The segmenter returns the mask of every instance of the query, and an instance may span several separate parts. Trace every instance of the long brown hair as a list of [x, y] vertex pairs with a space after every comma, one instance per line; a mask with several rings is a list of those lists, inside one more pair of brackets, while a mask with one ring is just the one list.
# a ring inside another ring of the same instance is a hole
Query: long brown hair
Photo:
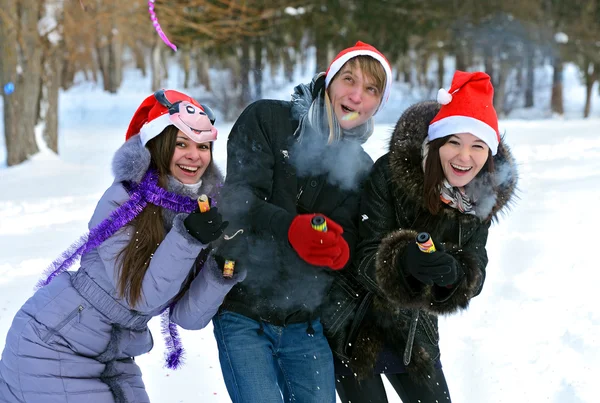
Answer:
[[[424, 184], [423, 189], [425, 206], [432, 215], [437, 215], [442, 207], [442, 203], [440, 199], [440, 189], [445, 178], [439, 153], [439, 149], [450, 140], [451, 136], [445, 136], [445, 137], [433, 140], [427, 144], [429, 148], [424, 171]], [[489, 173], [489, 179], [493, 178], [492, 174], [495, 170], [493, 158], [491, 150], [489, 150], [487, 160], [484, 166], [478, 174], [477, 178], [485, 172]]]
[[[131, 307], [135, 307], [139, 302], [141, 298], [142, 283], [154, 252], [165, 237], [165, 231], [160, 207], [149, 203], [140, 214], [131, 222], [129, 231], [133, 231], [130, 241], [120, 252], [117, 259], [117, 265], [118, 275], [117, 290], [120, 297], [125, 298]], [[170, 164], [175, 148], [178, 129], [171, 124], [146, 144], [151, 156], [150, 168], [156, 169], [158, 173], [158, 183], [160, 187], [166, 188], [170, 169]]]

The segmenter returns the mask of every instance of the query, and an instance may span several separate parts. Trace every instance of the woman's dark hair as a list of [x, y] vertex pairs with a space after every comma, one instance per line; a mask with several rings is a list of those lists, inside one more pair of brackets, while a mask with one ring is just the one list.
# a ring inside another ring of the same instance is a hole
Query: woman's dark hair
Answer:
[[[152, 257], [159, 244], [164, 240], [165, 230], [160, 207], [149, 203], [144, 209], [131, 223], [132, 228], [127, 230], [134, 231], [129, 242], [119, 254], [117, 260], [122, 262], [118, 274], [117, 290], [120, 296], [125, 298], [131, 307], [135, 307], [139, 302], [141, 298], [142, 283]], [[169, 125], [160, 134], [152, 139], [146, 144], [151, 156], [150, 169], [155, 169], [158, 173], [158, 185], [163, 188], [167, 187], [170, 164], [175, 150], [177, 138], [179, 131], [175, 126]], [[211, 145], [211, 161], [205, 173], [210, 171], [213, 167], [212, 152], [212, 142]]]
[[[451, 136], [445, 136], [445, 137], [433, 140], [428, 143], [429, 148], [424, 171], [424, 181], [423, 192], [425, 206], [432, 215], [437, 215], [442, 207], [442, 203], [440, 199], [440, 190], [445, 177], [440, 158], [439, 149], [450, 140]], [[493, 158], [491, 150], [489, 150], [486, 163], [477, 176], [483, 175], [485, 173], [492, 174], [495, 170]], [[493, 175], [489, 175], [489, 178], [493, 178]]]

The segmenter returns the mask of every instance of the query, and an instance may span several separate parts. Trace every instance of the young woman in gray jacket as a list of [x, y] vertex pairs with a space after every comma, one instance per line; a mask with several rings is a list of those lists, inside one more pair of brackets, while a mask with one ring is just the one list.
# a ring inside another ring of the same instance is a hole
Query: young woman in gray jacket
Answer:
[[[89, 223], [90, 231], [51, 265], [46, 279], [40, 282], [38, 290], [18, 311], [9, 330], [0, 362], [0, 402], [89, 402], [102, 403], [125, 402], [149, 402], [140, 371], [133, 358], [151, 350], [154, 342], [146, 323], [153, 317], [162, 314], [164, 319], [164, 333], [169, 351], [167, 365], [172, 368], [178, 367], [183, 352], [174, 323], [188, 329], [201, 329], [208, 323], [233, 285], [244, 278], [242, 270], [232, 278], [224, 278], [209, 252], [209, 244], [219, 238], [227, 225], [214, 205], [222, 175], [212, 161], [212, 143], [217, 137], [212, 112], [185, 94], [169, 90], [160, 90], [144, 100], [133, 117], [126, 135], [126, 142], [116, 153], [113, 160], [114, 182], [102, 196]], [[202, 193], [212, 197], [213, 207], [200, 213], [198, 198]], [[80, 268], [76, 271], [65, 270], [81, 255]]]

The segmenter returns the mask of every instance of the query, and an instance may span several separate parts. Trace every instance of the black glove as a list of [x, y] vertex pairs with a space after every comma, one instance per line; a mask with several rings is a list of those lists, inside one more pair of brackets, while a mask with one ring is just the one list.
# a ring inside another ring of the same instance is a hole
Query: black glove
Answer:
[[456, 283], [462, 277], [463, 273], [457, 260], [452, 256], [439, 248], [436, 252], [430, 253], [425, 253], [420, 250], [415, 241], [407, 246], [400, 261], [405, 275], [410, 275], [424, 284], [428, 285], [449, 286]]
[[189, 233], [195, 238], [203, 244], [207, 244], [217, 239], [221, 236], [228, 225], [228, 221], [222, 221], [222, 216], [218, 213], [218, 208], [214, 207], [202, 214], [197, 206], [196, 209], [185, 218], [184, 225]]

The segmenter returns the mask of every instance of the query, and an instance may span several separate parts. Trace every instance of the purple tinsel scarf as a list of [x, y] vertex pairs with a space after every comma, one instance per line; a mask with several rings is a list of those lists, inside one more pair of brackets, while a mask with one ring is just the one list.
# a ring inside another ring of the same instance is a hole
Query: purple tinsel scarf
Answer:
[[[44, 272], [44, 277], [36, 284], [36, 289], [46, 286], [57, 276], [69, 268], [85, 253], [97, 247], [140, 214], [148, 203], [180, 213], [191, 213], [197, 206], [196, 200], [169, 191], [159, 186], [157, 172], [153, 170], [148, 170], [139, 184], [132, 184], [128, 190], [130, 199], [114, 211], [103, 221], [74, 243], [55, 260], [51, 264]], [[170, 321], [171, 305], [161, 313], [162, 331], [168, 351], [166, 359], [166, 366], [171, 369], [177, 369], [182, 363], [184, 353], [176, 324]]]

